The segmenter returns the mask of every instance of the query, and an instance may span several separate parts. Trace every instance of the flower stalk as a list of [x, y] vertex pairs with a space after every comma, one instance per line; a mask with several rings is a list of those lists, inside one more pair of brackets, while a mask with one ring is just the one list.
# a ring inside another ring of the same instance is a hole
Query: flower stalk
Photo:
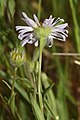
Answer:
[[43, 112], [43, 105], [42, 101], [41, 88], [41, 69], [42, 61], [42, 57], [43, 45], [44, 38], [42, 36], [40, 40], [39, 55], [39, 65], [38, 78], [38, 88], [39, 100], [40, 107]]
[[15, 67], [14, 72], [12, 84], [11, 95], [11, 97], [14, 93], [14, 85], [16, 77], [17, 67]]

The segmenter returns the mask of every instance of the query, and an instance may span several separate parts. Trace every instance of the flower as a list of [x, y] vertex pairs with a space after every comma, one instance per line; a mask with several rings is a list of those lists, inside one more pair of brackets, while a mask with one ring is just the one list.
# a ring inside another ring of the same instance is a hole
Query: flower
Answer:
[[10, 63], [13, 65], [11, 66], [17, 67], [21, 66], [24, 62], [24, 55], [23, 51], [18, 48], [16, 49], [15, 49], [11, 51], [9, 56], [10, 58]]
[[27, 16], [24, 12], [22, 12], [23, 18], [21, 19], [27, 23], [27, 26], [16, 26], [16, 29], [19, 33], [18, 37], [21, 41], [22, 40], [21, 44], [23, 47], [26, 43], [33, 44], [34, 42], [35, 46], [39, 46], [38, 45], [40, 41], [40, 38], [43, 37], [48, 46], [51, 47], [53, 43], [53, 40], [56, 39], [63, 41], [67, 40], [66, 39], [67, 36], [68, 38], [68, 30], [66, 28], [68, 25], [68, 23], [64, 23], [63, 24], [64, 20], [60, 18], [55, 19], [57, 18], [52, 18], [52, 16], [51, 14], [49, 18], [44, 20], [42, 24], [42, 26], [39, 22], [38, 19], [35, 14], [33, 14], [34, 20], [34, 21]]

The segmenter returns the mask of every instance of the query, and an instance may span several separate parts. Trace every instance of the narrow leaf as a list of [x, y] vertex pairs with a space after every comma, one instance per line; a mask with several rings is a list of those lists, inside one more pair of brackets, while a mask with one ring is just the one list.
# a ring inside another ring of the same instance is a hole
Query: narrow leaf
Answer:
[[54, 84], [54, 83], [50, 85], [48, 85], [50, 86], [46, 88], [43, 93], [43, 100], [44, 98], [47, 94], [52, 88]]
[[0, 0], [0, 16], [4, 16], [5, 6], [5, 4], [6, 0]]
[[44, 120], [44, 116], [38, 105], [36, 101], [32, 95], [33, 94], [30, 94], [30, 98], [33, 109], [33, 110], [36, 120]]
[[8, 5], [11, 16], [13, 17], [15, 12], [15, 1], [13, 0], [9, 0], [9, 1]]

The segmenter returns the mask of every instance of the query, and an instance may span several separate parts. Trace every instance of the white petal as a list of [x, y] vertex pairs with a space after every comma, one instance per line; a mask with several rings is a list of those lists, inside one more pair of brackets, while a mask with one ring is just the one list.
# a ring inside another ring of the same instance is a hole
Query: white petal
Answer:
[[30, 40], [26, 38], [25, 38], [21, 43], [22, 47], [23, 46]]
[[20, 35], [17, 36], [22, 37], [25, 33], [25, 31], [18, 34]]
[[26, 30], [20, 30], [19, 33], [26, 33]]
[[22, 14], [26, 19], [27, 17], [26, 13], [22, 12]]
[[33, 31], [33, 28], [28, 26], [16, 26], [16, 30], [26, 29], [24, 30], [28, 31]]
[[23, 46], [27, 43], [31, 44], [35, 41], [32, 41], [32, 37], [33, 35], [32, 34], [28, 36], [21, 42], [22, 46]]
[[51, 26], [54, 26], [52, 24], [55, 18], [54, 18], [50, 21], [49, 26], [53, 27]]
[[31, 19], [23, 12], [22, 13], [24, 17], [25, 18], [22, 18], [30, 27], [37, 28], [37, 24]]
[[32, 34], [31, 33], [23, 34], [22, 33], [18, 35], [18, 38], [21, 40], [26, 37], [28, 37]]
[[52, 32], [53, 33], [57, 33], [62, 34], [67, 37], [68, 37], [68, 35], [65, 30], [66, 29], [62, 29], [56, 28], [57, 29], [53, 29]]
[[64, 39], [64, 40], [62, 38], [58, 38], [54, 36], [52, 36], [54, 40], [55, 39], [62, 41], [64, 41], [66, 40], [66, 36]]
[[56, 39], [64, 41], [66, 40], [66, 37], [63, 35], [59, 33], [51, 33], [52, 36], [56, 37]]
[[68, 35], [68, 30], [66, 30], [65, 31]]
[[30, 44], [32, 44], [35, 43], [31, 40], [27, 42]]
[[68, 23], [63, 23], [65, 24], [61, 24], [54, 27], [62, 28], [62, 29], [67, 27], [68, 25]]
[[50, 35], [47, 39], [47, 45], [50, 47], [52, 47], [53, 43], [53, 37]]
[[38, 45], [38, 39], [35, 43], [36, 48]]
[[52, 27], [52, 24], [55, 18], [52, 18], [52, 15], [50, 15], [49, 19], [45, 19], [42, 25], [44, 27]]
[[33, 15], [34, 19], [38, 26], [39, 25], [40, 27], [40, 24], [38, 20], [38, 19], [34, 13]]
[[33, 44], [36, 40], [37, 39], [33, 38], [28, 41], [29, 44]]
[[22, 40], [22, 38], [20, 34], [18, 35], [18, 39]]
[[52, 15], [50, 15], [49, 19], [52, 19]]
[[64, 19], [57, 18], [57, 20], [52, 24], [53, 26], [60, 22], [64, 22]]
[[[16, 30], [19, 30], [19, 33], [18, 38], [22, 40], [24, 38], [22, 37], [27, 37], [23, 34], [27, 33], [25, 34], [29, 34], [26, 32], [32, 32], [33, 30], [33, 28], [24, 26], [16, 26]], [[23, 35], [24, 35], [24, 36], [23, 36]]]

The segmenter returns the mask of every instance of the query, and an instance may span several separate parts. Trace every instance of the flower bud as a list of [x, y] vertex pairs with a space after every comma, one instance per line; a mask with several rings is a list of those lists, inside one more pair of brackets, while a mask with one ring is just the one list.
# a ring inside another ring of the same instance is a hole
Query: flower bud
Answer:
[[11, 51], [9, 57], [10, 55], [10, 63], [13, 65], [11, 66], [17, 67], [21, 66], [24, 62], [24, 55], [23, 51], [22, 51], [19, 49], [15, 49]]

